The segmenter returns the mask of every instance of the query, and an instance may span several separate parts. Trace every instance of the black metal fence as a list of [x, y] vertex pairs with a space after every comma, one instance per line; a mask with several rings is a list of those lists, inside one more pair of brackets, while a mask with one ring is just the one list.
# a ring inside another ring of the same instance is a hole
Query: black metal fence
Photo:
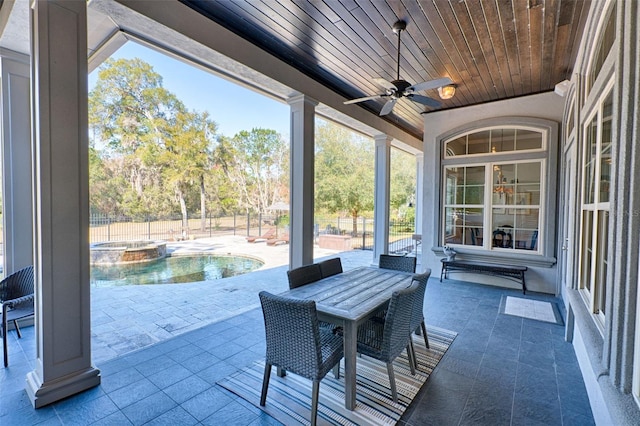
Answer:
[[[288, 232], [288, 226], [280, 215], [272, 214], [238, 214], [227, 216], [216, 216], [210, 215], [203, 219], [199, 216], [190, 216], [184, 226], [181, 216], [151, 217], [139, 218], [93, 214], [90, 219], [90, 243], [142, 239], [174, 241], [226, 235], [262, 235], [272, 229], [277, 229], [279, 235]], [[339, 235], [346, 236], [345, 241], [350, 240], [351, 249], [371, 250], [373, 248], [374, 220], [370, 218], [360, 217], [356, 219], [340, 217], [315, 217], [314, 236], [317, 244], [321, 235]], [[389, 232], [389, 253], [407, 253], [414, 250], [416, 241], [412, 237], [416, 231], [413, 222], [391, 221]]]
[[[203, 220], [198, 216], [190, 216], [186, 227], [183, 227], [181, 216], [133, 218], [124, 216], [115, 216], [92, 214], [90, 218], [90, 243], [111, 241], [147, 239], [173, 241], [227, 235], [261, 235], [272, 228], [278, 227], [279, 232], [287, 233], [287, 225], [280, 223], [279, 216], [272, 214], [239, 214], [228, 216], [208, 216]], [[316, 217], [314, 234], [317, 244], [320, 235], [329, 234], [351, 236], [351, 249], [373, 250], [374, 221], [370, 218], [360, 217], [356, 219], [340, 217]], [[415, 229], [413, 222], [399, 221], [391, 221], [389, 232], [389, 253], [409, 253], [416, 250], [418, 242], [414, 237]], [[2, 234], [0, 231], [0, 255], [3, 254]]]

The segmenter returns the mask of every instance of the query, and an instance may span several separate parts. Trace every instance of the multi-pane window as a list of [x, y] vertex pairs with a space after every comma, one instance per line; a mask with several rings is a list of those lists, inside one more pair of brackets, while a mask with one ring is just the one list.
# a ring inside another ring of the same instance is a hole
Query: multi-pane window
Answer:
[[[536, 130], [516, 128], [495, 128], [463, 135], [445, 142], [444, 156], [447, 160], [444, 169], [442, 244], [470, 246], [499, 251], [539, 251], [539, 230], [542, 219], [543, 181], [546, 154], [543, 134]], [[527, 153], [527, 159], [513, 161], [513, 153]]]
[[588, 120], [584, 128], [582, 167], [583, 184], [582, 182], [580, 273], [580, 286], [591, 310], [595, 314], [604, 322], [606, 302], [606, 279], [608, 264], [608, 247], [607, 243], [609, 227], [611, 160], [612, 138], [612, 120], [613, 100], [611, 90], [597, 109]]
[[614, 4], [599, 39], [598, 46], [593, 57], [593, 62], [588, 77], [589, 88], [592, 88], [600, 73], [607, 57], [615, 41], [616, 35], [616, 8]]
[[538, 231], [540, 219], [540, 197], [542, 161], [499, 164], [493, 164], [493, 178], [492, 212], [491, 221], [493, 225], [492, 248], [502, 248], [528, 250], [537, 250]]
[[461, 244], [479, 246], [483, 246], [483, 239], [485, 175], [485, 166], [449, 167], [445, 172], [445, 199], [444, 226], [445, 244]]

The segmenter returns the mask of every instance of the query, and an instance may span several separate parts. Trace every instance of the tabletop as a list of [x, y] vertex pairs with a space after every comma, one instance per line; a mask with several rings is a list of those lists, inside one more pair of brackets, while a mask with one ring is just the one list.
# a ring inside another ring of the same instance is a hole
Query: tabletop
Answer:
[[282, 294], [291, 297], [314, 300], [318, 311], [327, 314], [352, 321], [358, 321], [367, 316], [379, 306], [387, 302], [390, 298], [393, 291], [411, 286], [413, 274], [394, 270], [383, 269], [375, 267], [359, 267], [289, 291]]

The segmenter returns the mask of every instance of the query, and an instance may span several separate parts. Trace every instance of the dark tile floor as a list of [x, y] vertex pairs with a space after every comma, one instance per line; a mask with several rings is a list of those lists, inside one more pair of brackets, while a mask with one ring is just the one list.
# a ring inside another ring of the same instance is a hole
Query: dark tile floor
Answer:
[[[585, 425], [594, 424], [585, 388], [571, 344], [564, 341], [564, 327], [498, 313], [502, 295], [523, 296], [517, 291], [451, 281], [441, 283], [432, 278], [427, 288], [425, 314], [427, 323], [459, 332], [452, 346], [400, 421], [399, 425]], [[261, 311], [255, 309], [241, 315], [206, 326], [152, 346], [98, 365], [102, 373], [102, 385], [39, 410], [32, 408], [23, 389], [25, 374], [33, 368], [31, 362], [20, 361], [20, 356], [8, 368], [0, 370], [0, 425], [82, 425], [86, 424], [107, 425], [270, 425], [279, 423], [248, 403], [216, 385], [216, 381], [262, 357], [264, 353], [263, 329]], [[14, 336], [11, 349], [34, 353], [33, 327], [27, 327], [19, 346]], [[532, 294], [525, 297], [555, 301], [552, 297]]]

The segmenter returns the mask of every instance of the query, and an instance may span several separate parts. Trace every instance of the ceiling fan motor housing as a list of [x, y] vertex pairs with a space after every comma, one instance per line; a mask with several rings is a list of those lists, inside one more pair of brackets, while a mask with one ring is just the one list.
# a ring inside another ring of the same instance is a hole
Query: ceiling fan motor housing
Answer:
[[406, 21], [402, 20], [398, 20], [400, 21], [395, 22], [392, 27], [394, 33], [397, 33], [406, 29], [406, 25], [407, 25]]
[[412, 86], [413, 85], [405, 80], [399, 79], [391, 82], [396, 88], [398, 93], [402, 94], [408, 87]]

